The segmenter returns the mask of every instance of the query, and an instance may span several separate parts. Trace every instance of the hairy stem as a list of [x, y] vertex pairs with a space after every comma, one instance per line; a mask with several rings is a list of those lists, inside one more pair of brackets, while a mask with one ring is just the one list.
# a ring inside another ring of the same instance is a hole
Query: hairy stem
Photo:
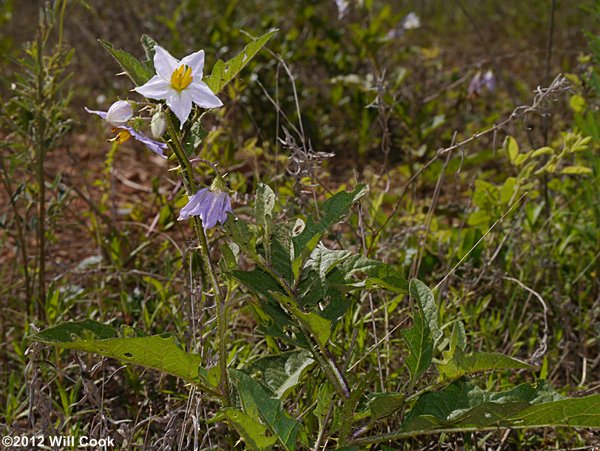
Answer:
[[[288, 309], [298, 322], [303, 336], [311, 345], [310, 349], [317, 362], [340, 396], [346, 399], [350, 397], [350, 389], [342, 371], [337, 364], [328, 348], [312, 335], [310, 331], [302, 324], [302, 322], [293, 309]], [[257, 265], [279, 282], [288, 297], [298, 304], [297, 298], [289, 284], [274, 271], [263, 261], [258, 261]]]
[[[193, 219], [194, 229], [198, 238], [200, 254], [203, 266], [212, 286], [216, 304], [217, 314], [218, 352], [219, 359], [221, 391], [226, 404], [229, 404], [229, 386], [227, 370], [226, 335], [227, 331], [226, 314], [226, 305], [225, 300], [221, 293], [220, 288], [212, 263], [209, 252], [208, 241], [200, 218], [194, 215]], [[171, 149], [173, 150], [181, 167], [181, 172], [184, 185], [189, 197], [196, 193], [197, 189], [193, 174], [193, 168], [186, 154], [179, 135], [174, 125], [170, 114], [167, 114], [167, 129], [172, 141]]]

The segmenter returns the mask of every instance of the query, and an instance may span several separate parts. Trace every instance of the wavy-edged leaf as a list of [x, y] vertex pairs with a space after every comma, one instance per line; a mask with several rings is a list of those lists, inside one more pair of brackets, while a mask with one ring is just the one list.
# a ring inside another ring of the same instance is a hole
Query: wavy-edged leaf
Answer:
[[456, 348], [452, 358], [448, 361], [437, 366], [438, 370], [443, 377], [447, 379], [455, 379], [468, 374], [490, 371], [528, 369], [532, 369], [532, 366], [522, 361], [500, 353], [494, 352], [479, 352], [468, 355], [463, 354], [462, 350]]
[[391, 415], [403, 406], [406, 396], [402, 393], [373, 393], [370, 397], [367, 405], [368, 405], [371, 415], [371, 422], [373, 422]]
[[64, 348], [88, 352], [161, 371], [192, 382], [199, 382], [199, 370], [202, 358], [197, 354], [189, 353], [182, 349], [177, 339], [169, 334], [145, 336], [120, 337], [118, 331], [112, 327], [92, 320], [86, 320], [77, 322], [68, 322], [44, 330], [27, 337], [35, 341]]
[[495, 393], [485, 391], [471, 383], [462, 380], [452, 383], [439, 392], [427, 393], [419, 398], [402, 425], [402, 431], [425, 431], [446, 428], [482, 428], [495, 425], [508, 427], [511, 423], [510, 419], [517, 418], [534, 404], [543, 403], [554, 404], [560, 397], [545, 382], [540, 382], [536, 385], [524, 384], [507, 391]]
[[441, 338], [443, 334], [438, 325], [438, 314], [437, 307], [434, 296], [432, 292], [427, 285], [417, 279], [412, 279], [409, 284], [410, 297], [417, 301], [419, 307], [425, 318], [430, 331], [435, 346]]
[[511, 417], [508, 421], [512, 427], [575, 427], [600, 428], [600, 395], [597, 394], [586, 397], [560, 400], [552, 402], [534, 405], [522, 411], [517, 415]]
[[211, 74], [204, 79], [204, 80], [213, 93], [217, 94], [249, 63], [264, 46], [278, 30], [272, 30], [257, 38], [245, 46], [243, 50], [236, 56], [225, 62], [218, 60], [213, 67]]
[[418, 379], [431, 365], [433, 353], [433, 340], [429, 328], [422, 315], [419, 312], [414, 318], [412, 327], [403, 331], [401, 333], [409, 348], [409, 353], [405, 360], [405, 363], [409, 370], [411, 378], [411, 383], [414, 384]]

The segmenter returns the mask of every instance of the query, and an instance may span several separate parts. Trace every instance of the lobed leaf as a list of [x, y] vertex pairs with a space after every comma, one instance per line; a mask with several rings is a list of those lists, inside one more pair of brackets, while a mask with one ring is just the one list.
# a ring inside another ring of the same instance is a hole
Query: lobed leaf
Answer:
[[506, 370], [511, 369], [515, 370], [522, 369], [532, 369], [532, 366], [522, 361], [500, 353], [494, 352], [479, 352], [468, 355], [464, 355], [460, 348], [456, 348], [451, 359], [448, 361], [438, 365], [437, 368], [441, 376], [447, 379], [455, 379], [465, 375], [488, 371]]
[[[402, 425], [401, 431], [420, 431], [425, 432], [429, 430], [453, 428], [459, 430], [463, 428], [483, 428], [494, 425], [508, 427], [534, 404], [543, 403], [553, 411], [555, 407], [551, 407], [560, 397], [547, 386], [543, 381], [534, 385], [524, 384], [504, 392], [493, 393], [482, 390], [472, 383], [461, 380], [453, 383], [438, 392], [428, 393], [420, 397]], [[538, 412], [535, 408], [530, 412]], [[597, 420], [600, 421], [600, 413]]]

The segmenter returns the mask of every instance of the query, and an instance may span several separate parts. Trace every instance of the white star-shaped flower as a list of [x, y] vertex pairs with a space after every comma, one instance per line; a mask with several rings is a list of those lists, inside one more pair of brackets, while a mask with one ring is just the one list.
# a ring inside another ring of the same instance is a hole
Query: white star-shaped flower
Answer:
[[149, 98], [157, 100], [164, 100], [179, 120], [182, 128], [192, 109], [192, 103], [204, 108], [215, 108], [223, 105], [219, 99], [202, 80], [204, 61], [204, 51], [200, 50], [185, 57], [180, 61], [175, 58], [165, 49], [157, 45], [155, 49], [154, 64], [157, 74], [142, 86], [135, 88], [135, 91]]

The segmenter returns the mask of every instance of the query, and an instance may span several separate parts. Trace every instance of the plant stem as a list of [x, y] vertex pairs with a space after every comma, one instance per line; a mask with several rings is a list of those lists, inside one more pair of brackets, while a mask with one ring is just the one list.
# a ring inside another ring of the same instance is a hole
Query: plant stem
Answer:
[[[328, 348], [315, 338], [303, 323], [296, 310], [288, 307], [289, 312], [297, 319], [303, 336], [311, 345], [310, 349], [315, 359], [330, 381], [340, 396], [345, 399], [350, 398], [351, 391], [342, 371], [338, 366]], [[298, 300], [289, 284], [274, 271], [263, 261], [256, 261], [258, 266], [276, 280], [277, 280], [286, 293], [287, 296], [298, 305]]]
[[32, 313], [31, 308], [32, 290], [29, 272], [29, 260], [27, 254], [27, 244], [23, 230], [22, 219], [19, 213], [17, 205], [14, 196], [14, 192], [8, 175], [8, 171], [4, 163], [4, 159], [0, 159], [0, 177], [5, 190], [9, 198], [9, 202], [13, 210], [15, 220], [15, 224], [19, 246], [23, 263], [23, 268], [25, 283], [27, 314], [29, 315]]
[[41, 319], [44, 312], [45, 300], [45, 181], [44, 170], [45, 148], [45, 127], [44, 110], [45, 106], [44, 91], [44, 76], [45, 68], [43, 59], [44, 41], [40, 33], [37, 40], [37, 101], [36, 123], [34, 137], [34, 142], [36, 153], [36, 175], [38, 186], [38, 207], [37, 230], [38, 262], [38, 300], [39, 318]]
[[[225, 300], [221, 293], [219, 284], [214, 271], [210, 257], [207, 238], [200, 218], [194, 215], [193, 220], [194, 227], [199, 243], [200, 254], [204, 269], [208, 276], [213, 289], [217, 313], [218, 353], [219, 358], [221, 390], [225, 404], [229, 405], [229, 386], [227, 370], [226, 334], [227, 332], [226, 311], [226, 305]], [[186, 154], [178, 133], [173, 123], [170, 113], [166, 115], [167, 119], [167, 129], [173, 143], [171, 148], [174, 152], [181, 167], [181, 172], [184, 185], [188, 196], [195, 194], [197, 190], [197, 186], [194, 179], [193, 168]]]

